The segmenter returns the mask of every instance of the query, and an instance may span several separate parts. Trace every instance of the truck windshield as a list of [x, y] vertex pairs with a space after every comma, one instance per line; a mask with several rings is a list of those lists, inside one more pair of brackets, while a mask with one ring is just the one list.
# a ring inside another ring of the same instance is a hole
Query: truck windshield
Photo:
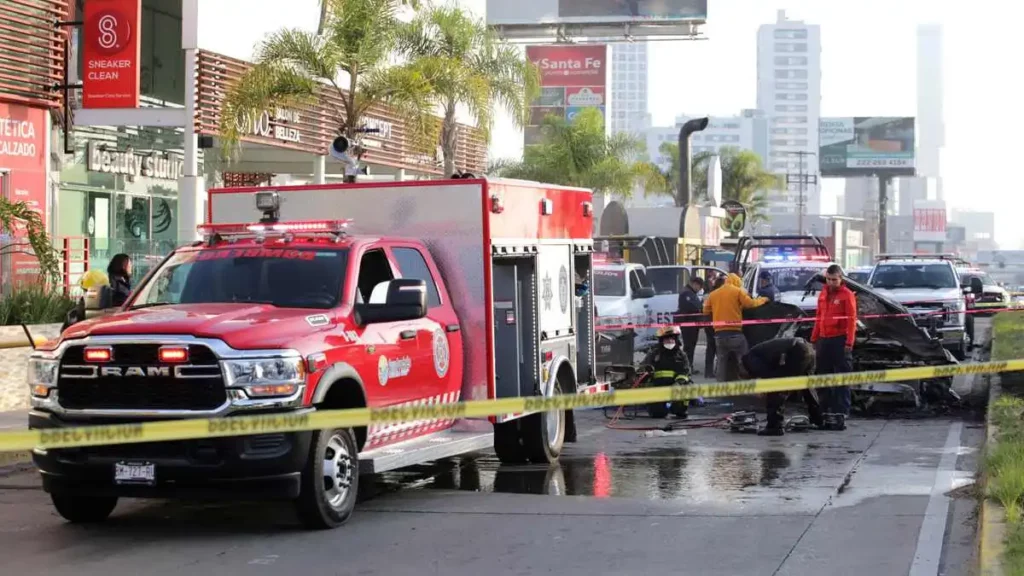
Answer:
[[846, 275], [851, 279], [856, 282], [861, 283], [865, 283], [870, 275], [870, 271], [851, 271]]
[[262, 303], [280, 307], [328, 309], [336, 306], [343, 291], [348, 254], [346, 249], [281, 249], [253, 247], [249, 248], [219, 248], [178, 252], [165, 262], [142, 288], [131, 308], [149, 307], [170, 304], [236, 303]]
[[[786, 267], [784, 268], [768, 268], [764, 269], [771, 274], [773, 283], [780, 292], [784, 292], [797, 291], [802, 292], [807, 289], [807, 283], [818, 274], [823, 274], [826, 268], [824, 267]], [[810, 288], [820, 291], [822, 287], [822, 282], [815, 282]]]
[[919, 288], [934, 289], [957, 288], [957, 282], [952, 267], [946, 264], [892, 264], [878, 266], [871, 278], [871, 286], [884, 289]]
[[594, 294], [597, 296], [626, 296], [625, 270], [621, 270], [599, 269], [594, 269]]
[[678, 294], [687, 283], [688, 270], [681, 267], [667, 267], [663, 268], [647, 268], [647, 276], [649, 281], [655, 289], [655, 293], [659, 295], [670, 294]]

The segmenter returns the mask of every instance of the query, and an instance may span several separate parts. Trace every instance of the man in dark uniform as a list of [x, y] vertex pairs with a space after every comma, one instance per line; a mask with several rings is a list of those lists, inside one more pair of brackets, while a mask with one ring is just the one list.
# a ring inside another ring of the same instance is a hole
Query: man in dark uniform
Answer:
[[[678, 306], [679, 322], [685, 324], [698, 322], [702, 313], [703, 305], [699, 295], [704, 285], [703, 279], [691, 275], [688, 285], [684, 287], [679, 296]], [[683, 349], [691, 366], [694, 366], [694, 356], [700, 329], [695, 326], [684, 326], [681, 330]]]
[[[690, 383], [690, 366], [687, 356], [683, 351], [680, 345], [680, 329], [675, 326], [660, 328], [657, 334], [659, 341], [658, 345], [651, 350], [642, 361], [641, 367], [652, 372], [649, 386], [672, 386]], [[650, 403], [647, 408], [649, 415], [653, 418], [664, 418], [668, 413], [666, 402]], [[687, 418], [688, 401], [672, 402], [671, 412], [681, 418]]]
[[762, 270], [759, 276], [758, 296], [759, 295], [767, 298], [769, 302], [779, 302], [780, 291], [774, 284], [771, 272], [767, 270]]
[[[717, 349], [714, 328], [710, 325], [711, 319], [711, 315], [706, 315], [701, 318], [702, 322], [707, 322], [710, 324], [704, 327], [706, 344], [705, 361], [705, 369], [704, 374], [710, 378], [715, 374], [715, 361], [717, 354]], [[719, 275], [713, 280], [709, 280], [708, 287], [705, 298], [709, 296], [711, 292], [719, 288], [725, 284], [725, 275]]]
[[[812, 346], [801, 338], [782, 338], [767, 341], [755, 346], [741, 359], [739, 372], [741, 379], [754, 378], [776, 378], [800, 376], [809, 376], [815, 372], [815, 352]], [[758, 434], [764, 436], [780, 436], [784, 434], [784, 406], [791, 392], [780, 392], [766, 394], [767, 424]], [[806, 404], [811, 424], [819, 428], [823, 427], [824, 419], [816, 394], [812, 389], [801, 390]]]

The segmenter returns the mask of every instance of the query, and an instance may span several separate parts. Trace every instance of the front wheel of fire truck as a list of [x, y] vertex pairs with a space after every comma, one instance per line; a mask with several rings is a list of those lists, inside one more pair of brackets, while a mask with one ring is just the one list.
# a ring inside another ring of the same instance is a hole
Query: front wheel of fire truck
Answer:
[[71, 523], [95, 523], [104, 521], [110, 516], [118, 502], [118, 497], [82, 496], [71, 494], [56, 493], [51, 495], [52, 503], [59, 514]]
[[335, 429], [316, 432], [311, 447], [311, 452], [302, 475], [301, 493], [295, 504], [304, 526], [311, 529], [329, 529], [338, 527], [347, 521], [353, 512], [356, 503], [358, 487], [358, 448], [354, 432], [350, 429]]

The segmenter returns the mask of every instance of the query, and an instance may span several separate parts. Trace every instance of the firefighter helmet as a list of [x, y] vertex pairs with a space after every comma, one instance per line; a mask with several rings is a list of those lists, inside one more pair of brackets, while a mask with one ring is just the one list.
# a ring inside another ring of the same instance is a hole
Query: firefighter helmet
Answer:
[[677, 338], [681, 336], [681, 329], [677, 326], [668, 326], [660, 328], [657, 332], [657, 338], [661, 339], [668, 337], [675, 337]]

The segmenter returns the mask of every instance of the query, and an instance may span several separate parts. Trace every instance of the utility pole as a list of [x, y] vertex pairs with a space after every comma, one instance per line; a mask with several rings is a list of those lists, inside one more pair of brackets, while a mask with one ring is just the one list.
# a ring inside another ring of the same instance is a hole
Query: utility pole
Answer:
[[799, 171], [796, 175], [787, 172], [786, 178], [787, 190], [790, 184], [797, 183], [799, 192], [798, 201], [798, 234], [804, 235], [804, 219], [805, 193], [806, 185], [810, 183], [817, 184], [817, 174], [805, 174], [804, 167], [804, 157], [809, 155], [814, 156], [815, 152], [801, 151], [790, 153], [799, 156]]
[[887, 239], [888, 189], [888, 184], [891, 176], [880, 174], [877, 176], [879, 185], [878, 196], [878, 231], [879, 253], [884, 253], [888, 251]]

